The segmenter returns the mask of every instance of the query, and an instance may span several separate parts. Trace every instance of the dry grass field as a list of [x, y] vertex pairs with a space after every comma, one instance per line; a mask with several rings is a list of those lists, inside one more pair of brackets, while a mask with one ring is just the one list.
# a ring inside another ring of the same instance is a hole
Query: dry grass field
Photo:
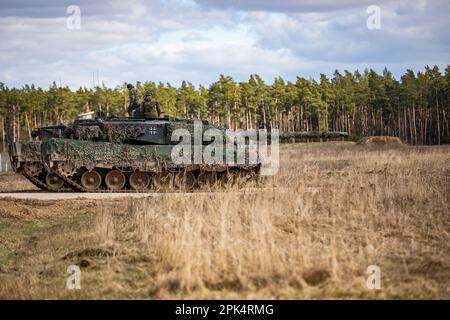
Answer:
[[[279, 174], [267, 180], [259, 193], [215, 192], [187, 197], [168, 194], [156, 198], [120, 200], [25, 201], [0, 200], [0, 298], [58, 299], [63, 298], [164, 298], [323, 299], [450, 298], [450, 146], [436, 147], [412, 147], [397, 145], [390, 147], [376, 147], [342, 142], [281, 145], [281, 162]], [[72, 264], [81, 265], [81, 290], [66, 289], [67, 267]], [[381, 290], [369, 290], [366, 285], [368, 265], [378, 265], [381, 269]], [[0, 177], [0, 190], [4, 191], [12, 185], [10, 174]]]

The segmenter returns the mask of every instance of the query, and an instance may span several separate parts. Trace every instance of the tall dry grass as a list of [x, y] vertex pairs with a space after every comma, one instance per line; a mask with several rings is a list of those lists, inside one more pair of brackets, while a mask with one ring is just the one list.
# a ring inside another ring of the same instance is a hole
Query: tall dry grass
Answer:
[[[131, 199], [127, 212], [111, 230], [111, 219], [103, 217], [97, 224], [100, 238], [109, 244], [113, 241], [124, 257], [111, 260], [121, 276], [108, 279], [128, 296], [139, 295], [161, 298], [313, 298], [338, 297], [449, 297], [450, 277], [450, 223], [449, 210], [450, 154], [447, 148], [415, 148], [375, 149], [336, 144], [324, 146], [315, 145], [289, 146], [282, 149], [280, 172], [255, 193], [234, 189], [221, 193], [190, 195], [169, 195], [141, 200]], [[369, 265], [379, 265], [382, 272], [382, 290], [372, 291], [366, 287], [366, 270]], [[132, 288], [123, 285], [128, 273], [136, 273]], [[137, 257], [139, 267], [133, 268], [126, 257]]]

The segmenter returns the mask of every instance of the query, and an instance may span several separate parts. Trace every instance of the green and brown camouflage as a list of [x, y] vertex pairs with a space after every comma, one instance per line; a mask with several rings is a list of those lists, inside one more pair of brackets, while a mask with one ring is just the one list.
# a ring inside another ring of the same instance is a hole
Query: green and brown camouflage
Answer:
[[84, 167], [88, 170], [92, 170], [96, 168], [110, 169], [115, 168], [134, 168], [135, 170], [159, 172], [164, 168], [171, 168], [171, 153], [173, 146], [167, 145], [147, 145], [143, 146], [108, 142], [88, 141], [69, 139], [47, 139], [42, 144], [42, 158], [48, 167], [53, 167], [55, 163], [62, 162], [69, 162], [74, 166], [79, 168]]
[[11, 164], [14, 171], [20, 173], [28, 179], [32, 183], [40, 189], [48, 191], [68, 191], [70, 189], [58, 175], [50, 171], [47, 171], [42, 161], [41, 150], [41, 141], [22, 141], [20, 142], [16, 142], [9, 145], [9, 149]]
[[[41, 148], [42, 158], [47, 169], [55, 172], [72, 187], [80, 191], [105, 191], [109, 190], [120, 191], [134, 190], [139, 191], [182, 190], [192, 190], [199, 187], [206, 186], [212, 187], [215, 183], [224, 181], [228, 184], [242, 183], [257, 177], [260, 164], [252, 164], [248, 162], [249, 154], [245, 151], [243, 164], [229, 164], [225, 162], [228, 151], [237, 160], [242, 150], [237, 149], [225, 150], [221, 163], [174, 163], [172, 154], [176, 145], [136, 145], [96, 141], [87, 141], [71, 139], [56, 139], [52, 138], [42, 142]], [[108, 175], [114, 175], [118, 181], [108, 179]], [[195, 152], [192, 144], [191, 155]], [[202, 146], [203, 151], [208, 146]], [[141, 177], [142, 182], [135, 176]], [[92, 179], [91, 183], [86, 176]]]
[[[109, 169], [116, 168], [123, 168], [127, 170], [135, 170], [155, 172], [160, 172], [166, 170], [172, 170], [187, 169], [185, 164], [174, 163], [172, 155], [175, 145], [136, 145], [76, 140], [72, 139], [47, 139], [41, 143], [41, 148], [42, 158], [47, 167], [52, 168], [56, 162], [69, 162], [76, 167], [85, 167], [88, 171], [97, 168]], [[249, 152], [245, 149], [243, 150], [236, 148], [230, 150], [224, 148], [223, 156], [218, 163], [201, 163], [197, 164], [192, 161], [188, 170], [203, 169], [210, 171], [223, 171], [227, 169], [240, 168], [248, 169], [259, 164], [252, 164], [249, 160]], [[226, 163], [228, 153], [233, 159], [237, 159], [242, 156], [243, 164], [231, 163]], [[190, 153], [194, 155], [194, 147], [192, 144]], [[205, 152], [206, 146], [202, 146], [202, 154]], [[213, 167], [217, 165], [221, 167]]]

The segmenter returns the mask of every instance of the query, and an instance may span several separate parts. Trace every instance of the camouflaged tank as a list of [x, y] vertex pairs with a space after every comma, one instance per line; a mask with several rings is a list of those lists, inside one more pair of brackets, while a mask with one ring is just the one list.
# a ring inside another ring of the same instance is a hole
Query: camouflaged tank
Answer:
[[[212, 163], [180, 163], [173, 160], [174, 148], [180, 147], [180, 141], [171, 141], [174, 130], [183, 129], [194, 139], [195, 133], [195, 125], [201, 124], [201, 137], [209, 129], [215, 129], [225, 134], [225, 130], [211, 125], [206, 121], [199, 121], [163, 118], [142, 119], [136, 118], [109, 118], [97, 117], [92, 119], [79, 119], [69, 126], [57, 126], [38, 129], [35, 134], [42, 140], [33, 144], [36, 150], [40, 148], [40, 163], [48, 174], [58, 176], [58, 186], [53, 189], [69, 187], [74, 190], [85, 192], [124, 192], [128, 191], [151, 192], [174, 190], [188, 191], [203, 187], [241, 185], [258, 180], [261, 164], [248, 161], [250, 153], [255, 150], [242, 151], [238, 148], [222, 151], [221, 157], [225, 159], [229, 154], [236, 159], [241, 155], [245, 160], [242, 164]], [[210, 142], [202, 142], [199, 147], [202, 151], [207, 149]], [[193, 154], [195, 153], [195, 144], [188, 144]], [[38, 164], [39, 152], [36, 151], [36, 160], [32, 162]]]

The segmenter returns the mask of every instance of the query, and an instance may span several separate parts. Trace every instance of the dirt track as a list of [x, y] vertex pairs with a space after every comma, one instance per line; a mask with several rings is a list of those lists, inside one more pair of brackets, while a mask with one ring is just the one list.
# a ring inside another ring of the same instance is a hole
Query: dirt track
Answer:
[[[132, 193], [134, 192], [120, 193], [109, 192], [107, 193], [92, 193], [70, 192], [46, 192], [38, 189], [25, 179], [22, 175], [10, 172], [0, 174], [0, 199], [10, 199], [33, 200], [63, 200], [86, 199], [94, 199], [98, 200], [128, 198], [140, 198], [157, 197], [165, 195], [176, 196], [209, 195], [211, 192], [204, 192], [184, 193], [180, 192], [164, 193]], [[250, 190], [245, 190], [245, 192], [254, 193], [256, 189]]]
[[[51, 192], [29, 192], [20, 192], [4, 193], [0, 193], [0, 199], [6, 199], [10, 198], [15, 199], [38, 200], [61, 200], [84, 199], [96, 199], [100, 200], [104, 199], [129, 198], [129, 197], [136, 198], [155, 197], [168, 194], [156, 193], [73, 193], [67, 192], [63, 193]], [[209, 193], [173, 193], [174, 196], [204, 195], [206, 195]]]

